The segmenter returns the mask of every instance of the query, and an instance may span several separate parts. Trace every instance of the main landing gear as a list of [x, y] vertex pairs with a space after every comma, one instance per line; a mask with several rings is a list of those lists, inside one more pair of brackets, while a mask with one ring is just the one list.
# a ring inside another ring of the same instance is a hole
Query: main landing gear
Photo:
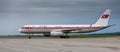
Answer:
[[60, 38], [71, 38], [68, 36], [60, 36]]
[[50, 37], [50, 33], [43, 33], [45, 37]]
[[70, 38], [67, 34], [66, 32], [63, 36], [60, 36], [60, 38]]
[[31, 36], [27, 37], [30, 39], [31, 39]]
[[30, 35], [29, 33], [28, 38], [31, 39], [31, 34]]

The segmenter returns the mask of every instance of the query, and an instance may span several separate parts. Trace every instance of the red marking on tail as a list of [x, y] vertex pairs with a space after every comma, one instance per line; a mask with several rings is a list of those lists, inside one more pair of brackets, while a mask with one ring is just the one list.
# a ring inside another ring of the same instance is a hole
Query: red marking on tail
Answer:
[[102, 18], [106, 18], [105, 19], [109, 17], [109, 15], [103, 15]]

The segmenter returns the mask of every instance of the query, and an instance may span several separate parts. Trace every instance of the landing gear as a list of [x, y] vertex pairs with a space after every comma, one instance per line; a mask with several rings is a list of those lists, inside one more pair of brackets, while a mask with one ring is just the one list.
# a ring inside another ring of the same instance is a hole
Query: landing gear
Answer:
[[70, 38], [67, 34], [66, 32], [63, 36], [60, 36], [60, 38]]
[[60, 38], [71, 38], [68, 36], [60, 36]]
[[49, 37], [51, 35], [44, 35], [45, 37]]
[[45, 37], [49, 37], [50, 35], [50, 33], [43, 33]]
[[27, 37], [30, 39], [31, 39], [31, 36]]
[[29, 33], [28, 38], [31, 39], [31, 34], [30, 35]]

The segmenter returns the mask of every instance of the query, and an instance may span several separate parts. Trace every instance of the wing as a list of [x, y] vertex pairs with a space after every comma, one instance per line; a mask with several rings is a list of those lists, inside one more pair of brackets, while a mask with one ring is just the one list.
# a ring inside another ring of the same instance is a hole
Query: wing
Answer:
[[61, 29], [63, 30], [58, 30], [64, 33], [70, 33], [71, 31], [82, 30], [80, 29]]

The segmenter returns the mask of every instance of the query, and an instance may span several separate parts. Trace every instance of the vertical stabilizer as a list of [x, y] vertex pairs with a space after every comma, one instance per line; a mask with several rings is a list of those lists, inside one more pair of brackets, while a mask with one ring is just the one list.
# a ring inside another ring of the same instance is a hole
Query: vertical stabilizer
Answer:
[[110, 14], [111, 10], [109, 9], [108, 9], [100, 16], [99, 20], [94, 24], [97, 25], [104, 26], [108, 26], [109, 18], [110, 18]]

